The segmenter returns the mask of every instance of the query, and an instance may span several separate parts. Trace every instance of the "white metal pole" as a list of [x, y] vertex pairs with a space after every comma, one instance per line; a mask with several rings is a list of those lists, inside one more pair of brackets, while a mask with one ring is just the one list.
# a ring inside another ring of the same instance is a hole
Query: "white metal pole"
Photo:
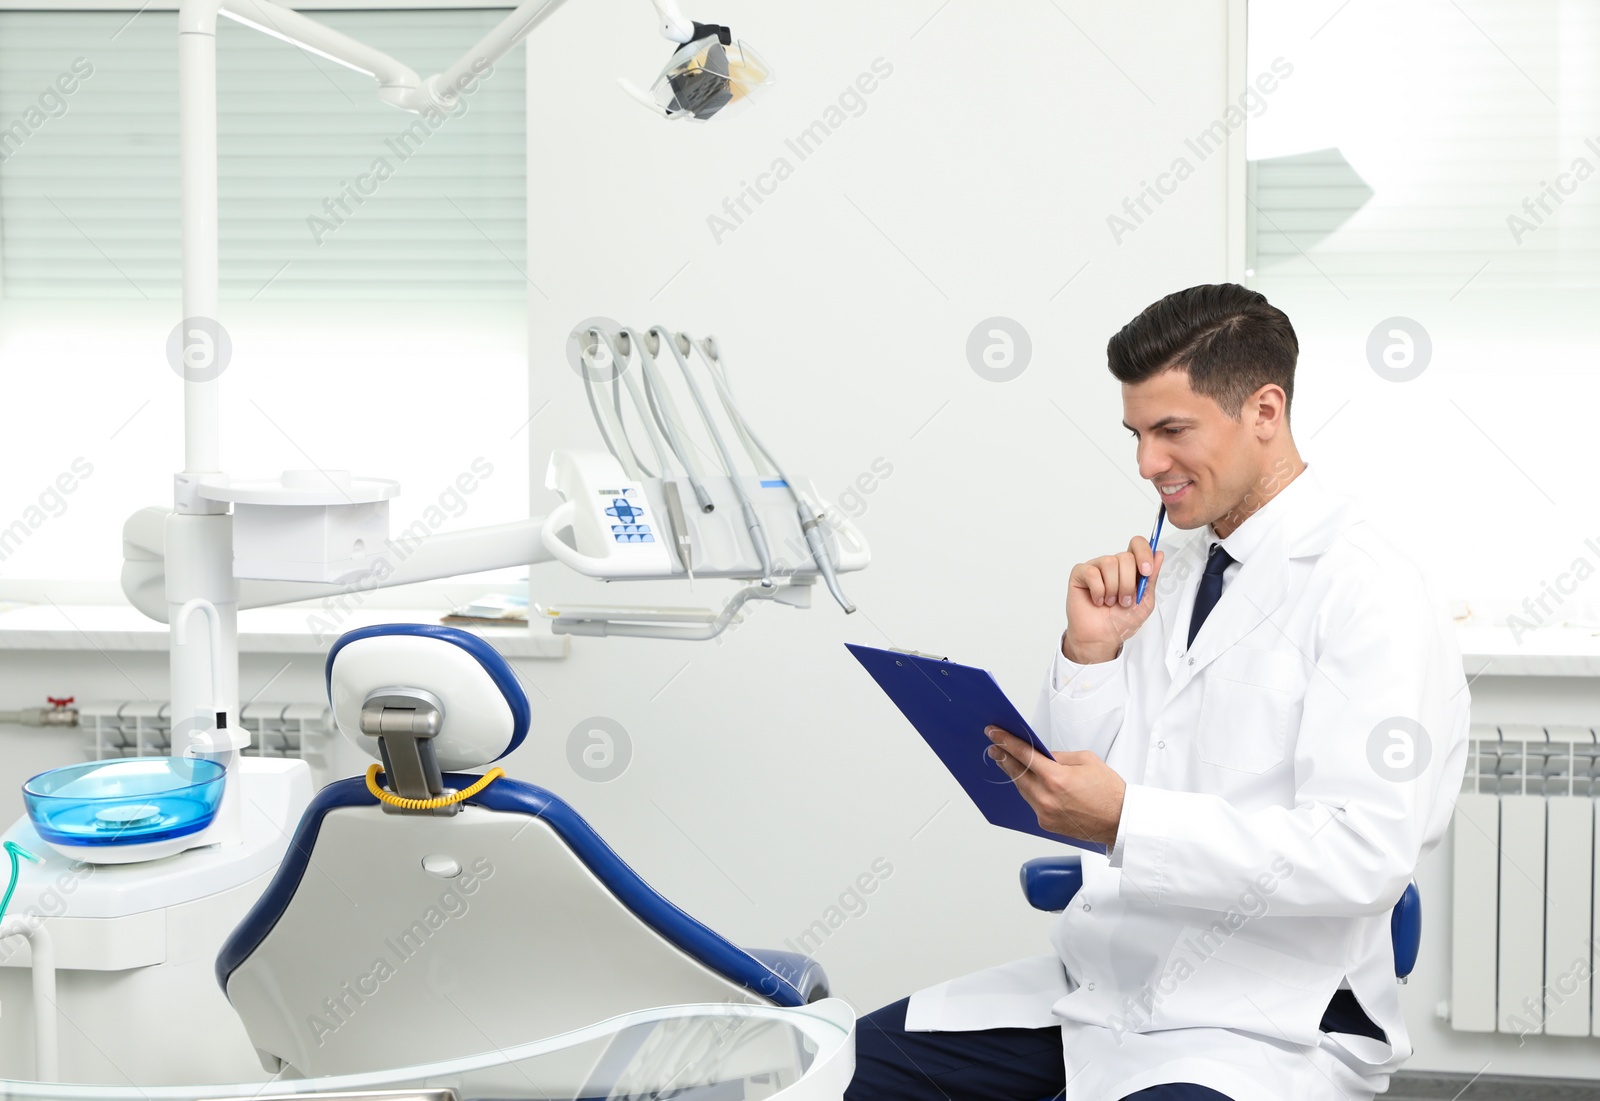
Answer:
[[[217, 133], [216, 96], [216, 0], [185, 0], [180, 11], [179, 48], [179, 95], [182, 208], [183, 319], [219, 321]], [[185, 380], [185, 472], [204, 474], [220, 471], [220, 417], [217, 378], [204, 381]]]
[[[217, 612], [214, 631], [188, 633], [182, 641], [169, 627], [169, 667], [173, 753], [181, 754], [191, 732], [211, 729], [217, 709], [225, 711], [229, 728], [238, 729], [237, 678], [237, 583], [233, 576], [231, 518], [224, 505], [199, 496], [200, 479], [221, 473], [219, 371], [200, 380], [184, 378], [184, 470], [175, 478], [175, 511], [167, 517], [164, 541], [167, 560], [166, 591], [169, 624], [180, 620], [179, 611], [194, 598], [208, 602]], [[220, 0], [183, 0], [179, 13], [179, 111], [182, 190], [183, 274], [183, 315], [186, 326], [197, 323], [220, 325], [217, 133], [216, 19]], [[217, 840], [237, 844], [237, 830], [228, 830], [227, 802], [238, 803], [237, 776], [229, 774]]]

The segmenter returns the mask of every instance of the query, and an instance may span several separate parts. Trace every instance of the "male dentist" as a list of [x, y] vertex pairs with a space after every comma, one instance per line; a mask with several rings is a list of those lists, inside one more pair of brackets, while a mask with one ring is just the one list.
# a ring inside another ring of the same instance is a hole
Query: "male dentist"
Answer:
[[1082, 888], [1054, 927], [1054, 952], [939, 984], [864, 1017], [858, 1028], [858, 1064], [848, 1101], [1117, 1101], [1371, 1099], [1411, 1052], [1395, 979], [1389, 915], [1423, 856], [1444, 836], [1465, 769], [1469, 698], [1451, 625], [1427, 593], [1421, 570], [1306, 468], [1289, 429], [1298, 342], [1288, 318], [1258, 293], [1224, 283], [1193, 287], [1153, 303], [1109, 341], [1109, 368], [1122, 387], [1124, 422], [1136, 438], [1139, 473], [1157, 488], [1171, 527], [1199, 533], [1169, 557], [1136, 537], [1126, 549], [1072, 567], [1063, 634], [1045, 683], [1034, 727], [1056, 758], [1039, 758], [1023, 740], [991, 727], [991, 751], [1048, 830], [1106, 843], [1110, 855], [1084, 854]]

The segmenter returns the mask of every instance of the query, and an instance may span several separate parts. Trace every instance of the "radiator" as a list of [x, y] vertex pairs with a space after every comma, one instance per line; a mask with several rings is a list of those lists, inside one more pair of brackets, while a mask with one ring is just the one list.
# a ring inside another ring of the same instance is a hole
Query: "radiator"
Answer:
[[1600, 1017], [1591, 1011], [1592, 946], [1596, 935], [1596, 795], [1600, 793], [1600, 745], [1589, 727], [1473, 726], [1467, 771], [1452, 824], [1453, 874], [1450, 1021], [1454, 1030], [1556, 1036], [1600, 1036]]
[[[91, 760], [125, 757], [172, 755], [170, 707], [166, 701], [94, 701], [79, 706], [79, 725], [84, 738], [84, 754]], [[251, 745], [242, 751], [245, 756], [286, 757], [306, 760], [315, 773], [325, 762], [327, 740], [334, 730], [330, 711], [325, 704], [294, 704], [251, 702], [241, 709], [240, 725], [251, 734]]]

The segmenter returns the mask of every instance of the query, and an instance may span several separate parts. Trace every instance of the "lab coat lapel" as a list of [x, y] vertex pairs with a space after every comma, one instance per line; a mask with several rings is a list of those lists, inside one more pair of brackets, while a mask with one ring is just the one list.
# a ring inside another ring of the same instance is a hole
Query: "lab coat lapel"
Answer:
[[1238, 643], [1270, 616], [1282, 603], [1288, 588], [1288, 564], [1284, 537], [1286, 524], [1279, 524], [1240, 568], [1238, 575], [1226, 586], [1221, 597], [1202, 627], [1180, 668], [1181, 678], [1187, 680], [1197, 675], [1219, 655]]
[[[1324, 491], [1318, 482], [1306, 486], [1311, 492], [1278, 521], [1230, 582], [1187, 653], [1169, 645], [1168, 667], [1173, 679], [1166, 697], [1169, 701], [1216, 658], [1245, 638], [1280, 607], [1288, 593], [1291, 559], [1321, 554], [1338, 534], [1356, 519], [1352, 503], [1345, 497]], [[1175, 625], [1186, 627], [1188, 617], [1181, 617]], [[1194, 590], [1190, 588], [1185, 598], [1192, 603]]]
[[1180, 637], [1177, 632], [1186, 629], [1198, 581], [1187, 581], [1203, 571], [1207, 544], [1205, 538], [1193, 537], [1163, 564], [1163, 576], [1187, 579], [1167, 594], [1157, 593], [1165, 598], [1158, 600], [1154, 614], [1159, 620], [1160, 639], [1164, 640], [1166, 665], [1170, 684], [1177, 681], [1185, 656], [1182, 650], [1173, 644]]

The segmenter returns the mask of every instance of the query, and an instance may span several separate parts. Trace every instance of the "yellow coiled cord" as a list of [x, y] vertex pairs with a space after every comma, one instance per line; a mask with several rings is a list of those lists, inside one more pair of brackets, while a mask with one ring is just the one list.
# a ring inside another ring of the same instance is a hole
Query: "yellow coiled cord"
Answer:
[[467, 799], [479, 793], [496, 780], [506, 775], [502, 768], [496, 767], [491, 769], [478, 780], [466, 788], [453, 794], [426, 799], [417, 799], [401, 797], [381, 788], [377, 781], [382, 772], [381, 763], [371, 764], [366, 773], [367, 790], [382, 803], [404, 810], [430, 810], [448, 806]]

